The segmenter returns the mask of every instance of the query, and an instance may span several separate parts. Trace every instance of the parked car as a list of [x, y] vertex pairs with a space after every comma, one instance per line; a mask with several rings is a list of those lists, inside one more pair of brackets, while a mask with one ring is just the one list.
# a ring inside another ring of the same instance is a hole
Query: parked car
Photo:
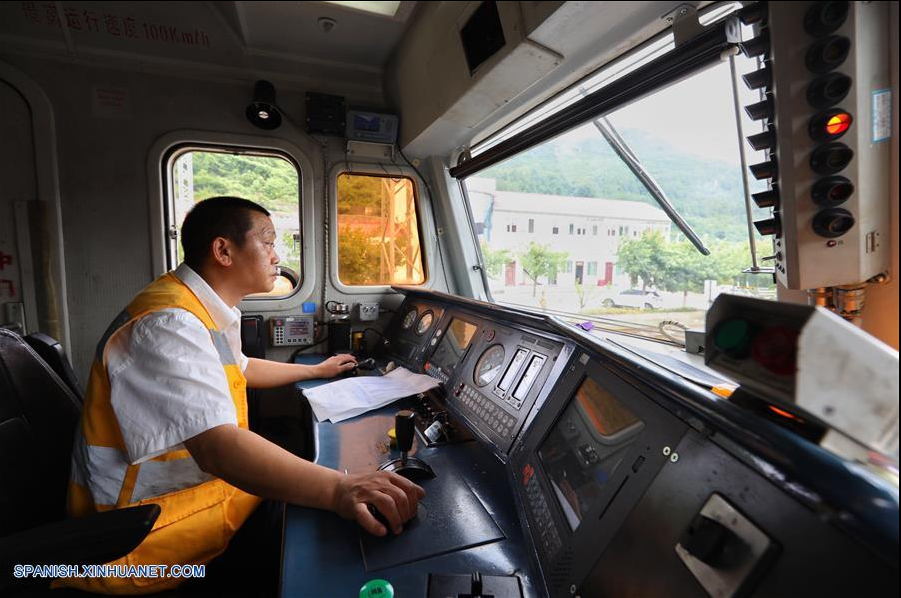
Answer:
[[625, 289], [618, 292], [614, 291], [602, 300], [603, 307], [630, 307], [644, 309], [656, 309], [662, 307], [662, 298], [656, 291], [636, 289]]

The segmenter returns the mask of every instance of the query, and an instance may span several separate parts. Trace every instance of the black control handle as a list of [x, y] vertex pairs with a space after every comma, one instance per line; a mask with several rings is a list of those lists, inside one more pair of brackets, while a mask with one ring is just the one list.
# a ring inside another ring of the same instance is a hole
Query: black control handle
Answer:
[[398, 449], [403, 453], [409, 452], [412, 447], [415, 427], [415, 415], [413, 411], [409, 410], [400, 410], [395, 417], [395, 432]]

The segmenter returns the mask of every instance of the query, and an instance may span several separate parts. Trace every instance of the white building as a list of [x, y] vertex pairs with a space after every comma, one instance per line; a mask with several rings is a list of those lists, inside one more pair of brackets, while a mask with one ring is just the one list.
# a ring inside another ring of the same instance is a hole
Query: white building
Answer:
[[[513, 256], [526, 252], [531, 242], [551, 247], [555, 251], [568, 253], [565, 268], [554, 277], [539, 282], [572, 288], [577, 281], [584, 285], [629, 287], [629, 276], [616, 270], [616, 253], [623, 239], [638, 238], [644, 231], [660, 231], [666, 238], [670, 229], [670, 220], [662, 210], [642, 202], [498, 191], [495, 179], [469, 178], [466, 182], [470, 203], [480, 240], [485, 240], [492, 250], [509, 250]], [[518, 258], [514, 257], [505, 267], [496, 283], [506, 286], [532, 283], [523, 270]]]

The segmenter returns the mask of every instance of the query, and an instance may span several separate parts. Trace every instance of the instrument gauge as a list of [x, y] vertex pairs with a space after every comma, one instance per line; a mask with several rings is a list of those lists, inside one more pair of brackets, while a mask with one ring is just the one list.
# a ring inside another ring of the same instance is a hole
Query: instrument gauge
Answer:
[[416, 334], [423, 335], [429, 329], [433, 322], [434, 316], [431, 311], [426, 311], [420, 318], [415, 330]]
[[497, 344], [487, 348], [477, 361], [474, 371], [474, 381], [477, 386], [483, 387], [493, 382], [500, 372], [504, 363], [505, 351], [503, 345]]
[[408, 311], [405, 315], [403, 319], [401, 324], [401, 328], [405, 330], [410, 329], [415, 321], [418, 314], [416, 309], [414, 308]]

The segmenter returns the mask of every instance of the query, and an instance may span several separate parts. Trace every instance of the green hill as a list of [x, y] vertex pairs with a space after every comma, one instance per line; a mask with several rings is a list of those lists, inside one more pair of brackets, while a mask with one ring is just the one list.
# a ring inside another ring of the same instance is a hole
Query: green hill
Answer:
[[[713, 161], [690, 155], [661, 142], [643, 131], [628, 129], [619, 132], [662, 189], [670, 201], [706, 243], [716, 240], [747, 241], [747, 233], [740, 167], [725, 162]], [[657, 206], [652, 197], [602, 137], [569, 142], [562, 138], [529, 151], [482, 172], [477, 176], [497, 179], [498, 190], [637, 201]]]

